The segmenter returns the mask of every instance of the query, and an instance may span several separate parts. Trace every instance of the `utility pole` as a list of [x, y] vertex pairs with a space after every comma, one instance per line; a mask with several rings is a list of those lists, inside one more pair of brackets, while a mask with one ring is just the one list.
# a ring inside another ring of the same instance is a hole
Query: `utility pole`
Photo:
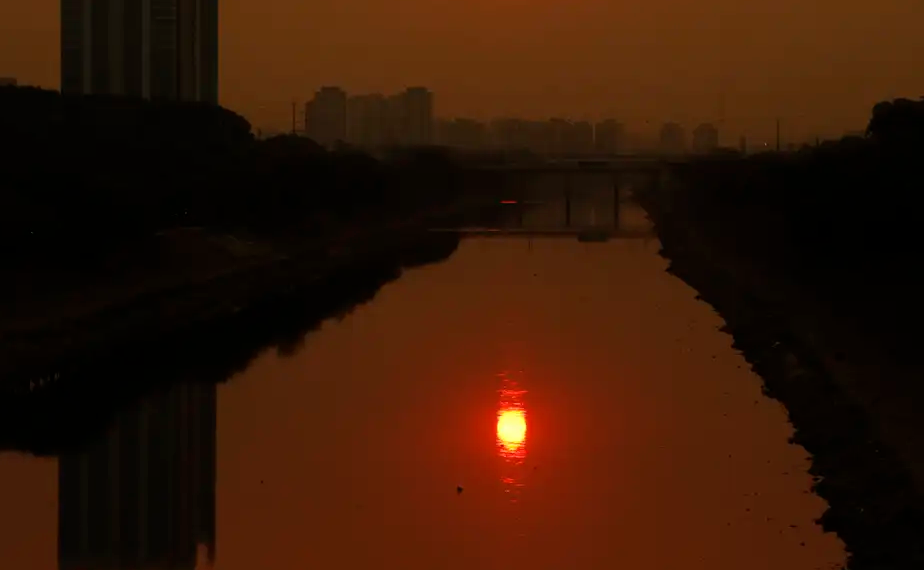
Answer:
[[780, 152], [781, 148], [780, 127], [780, 120], [778, 117], [776, 120], [776, 152]]
[[292, 134], [295, 135], [297, 130], [297, 101], [293, 100], [291, 105], [292, 121]]

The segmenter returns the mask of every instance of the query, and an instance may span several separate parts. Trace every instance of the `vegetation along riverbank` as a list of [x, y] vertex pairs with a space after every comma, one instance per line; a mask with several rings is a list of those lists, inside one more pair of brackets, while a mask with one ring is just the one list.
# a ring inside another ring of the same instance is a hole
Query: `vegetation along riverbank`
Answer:
[[917, 358], [922, 310], [921, 279], [914, 259], [922, 241], [916, 220], [924, 154], [924, 101], [899, 100], [875, 105], [865, 137], [844, 138], [794, 153], [696, 161], [676, 167], [670, 180], [642, 198], [661, 240], [670, 271], [694, 287], [724, 318], [737, 346], [764, 380], [766, 393], [785, 404], [796, 433], [792, 439], [812, 454], [816, 492], [831, 504], [819, 523], [845, 540], [850, 555], [849, 569], [924, 567], [924, 416], [913, 412], [924, 407], [924, 374]]
[[0, 374], [29, 368], [36, 359], [56, 359], [110, 339], [206, 319], [217, 312], [238, 310], [256, 295], [269, 294], [311, 276], [326, 275], [345, 264], [368, 260], [401, 248], [434, 219], [454, 214], [464, 179], [452, 157], [438, 149], [408, 149], [379, 160], [355, 149], [326, 150], [307, 138], [287, 135], [258, 141], [246, 119], [221, 107], [201, 103], [161, 102], [104, 96], [72, 96], [31, 88], [4, 87], [0, 89], [0, 247], [5, 277], [0, 283]]

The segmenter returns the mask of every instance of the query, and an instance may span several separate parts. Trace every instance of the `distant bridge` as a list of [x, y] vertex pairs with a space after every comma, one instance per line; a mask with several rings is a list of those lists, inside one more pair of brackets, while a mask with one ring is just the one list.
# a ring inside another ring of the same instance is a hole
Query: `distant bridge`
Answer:
[[584, 180], [592, 179], [612, 187], [617, 203], [621, 190], [631, 187], [644, 191], [661, 186], [675, 168], [687, 162], [684, 158], [670, 159], [651, 156], [625, 156], [592, 158], [588, 157], [539, 160], [512, 160], [505, 162], [474, 163], [463, 167], [465, 171], [476, 174], [475, 184], [485, 184], [485, 180], [491, 180], [490, 186], [514, 196], [518, 189], [528, 188], [537, 177], [560, 185], [563, 194], [569, 202], [571, 194], [579, 188]]
[[[599, 204], [591, 206], [589, 220], [575, 220], [573, 214], [574, 199], [582, 192], [573, 190], [571, 184], [566, 181], [560, 200], [556, 198], [535, 199], [530, 196], [528, 190], [519, 196], [514, 193], [502, 196], [497, 206], [505, 210], [505, 215], [481, 225], [476, 221], [467, 226], [431, 228], [431, 231], [456, 233], [466, 237], [476, 236], [490, 238], [566, 238], [586, 242], [603, 242], [612, 239], [647, 239], [655, 236], [652, 229], [623, 228], [621, 224], [623, 201], [630, 201], [621, 188], [620, 176], [614, 176], [609, 186], [613, 201], [606, 200], [602, 213], [598, 208]], [[550, 213], [544, 206], [551, 206], [561, 213], [560, 222], [536, 222], [527, 220], [527, 213], [537, 209]], [[598, 213], [611, 220], [599, 223]], [[569, 172], [566, 168], [555, 172]]]
[[474, 164], [466, 168], [482, 171], [543, 173], [586, 172], [607, 172], [611, 173], [628, 172], [648, 172], [661, 171], [688, 162], [683, 157], [669, 158], [645, 155], [618, 155], [614, 156], [555, 158], [551, 158], [543, 160], [517, 160], [513, 159], [505, 162]]
[[[526, 160], [472, 165], [465, 169], [480, 175], [471, 181], [474, 188], [487, 188], [504, 203], [512, 204], [512, 210], [517, 210], [520, 222], [505, 235], [512, 235], [530, 231], [535, 235], [563, 237], [587, 237], [591, 231], [599, 231], [599, 227], [581, 228], [572, 223], [572, 205], [589, 181], [593, 180], [593, 186], [599, 190], [607, 187], [612, 196], [612, 219], [619, 221], [622, 202], [632, 193], [642, 193], [658, 188], [667, 180], [674, 165], [684, 161], [670, 161], [660, 157], [646, 156], [619, 156], [594, 159], [585, 157], [535, 161]], [[525, 211], [532, 208], [528, 201], [537, 181], [541, 181], [542, 192], [559, 192], [563, 202], [564, 225], [559, 228], [523, 228], [522, 222]], [[613, 228], [613, 237], [635, 237], [622, 234], [618, 228]], [[489, 235], [488, 230], [479, 230], [468, 234]]]
[[603, 242], [613, 239], [650, 239], [655, 237], [653, 230], [624, 230], [617, 227], [594, 226], [582, 227], [549, 226], [548, 227], [514, 228], [435, 228], [430, 231], [441, 233], [455, 233], [465, 237], [504, 238], [557, 238], [576, 239], [583, 242]]

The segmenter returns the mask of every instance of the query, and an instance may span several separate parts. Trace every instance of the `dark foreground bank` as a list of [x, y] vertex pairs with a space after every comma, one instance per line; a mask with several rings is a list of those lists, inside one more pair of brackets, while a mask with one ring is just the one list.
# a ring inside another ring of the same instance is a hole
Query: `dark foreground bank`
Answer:
[[0, 150], [3, 156], [0, 183], [0, 251], [7, 266], [19, 265], [34, 271], [52, 262], [55, 269], [74, 260], [84, 264], [134, 245], [156, 233], [184, 227], [202, 227], [225, 233], [251, 235], [280, 247], [323, 234], [327, 228], [370, 218], [399, 217], [427, 205], [450, 203], [454, 198], [451, 178], [456, 169], [450, 156], [436, 149], [411, 149], [382, 161], [356, 149], [327, 150], [306, 137], [286, 135], [258, 141], [249, 123], [234, 111], [206, 103], [140, 100], [127, 97], [66, 95], [41, 89], [5, 87], [0, 88]]
[[[819, 306], [811, 304], [786, 277], [760, 271], [758, 254], [744, 250], [735, 241], [710, 239], [703, 219], [695, 217], [680, 199], [688, 189], [667, 183], [660, 190], [641, 197], [662, 242], [662, 255], [670, 261], [670, 271], [693, 287], [724, 319], [737, 347], [764, 381], [764, 392], [785, 405], [796, 434], [791, 439], [812, 454], [812, 473], [816, 479], [814, 491], [829, 503], [829, 508], [819, 521], [825, 530], [837, 533], [846, 544], [849, 570], [924, 568], [924, 504], [914, 462], [922, 433], [916, 430], [913, 415], [898, 408], [902, 383], [892, 382], [891, 394], [881, 386], [891, 367], [881, 367], [879, 375], [860, 380], [856, 370], [844, 370], [842, 349], [825, 343], [831, 326], [836, 326]], [[919, 386], [904, 383], [906, 394], [913, 394]]]
[[16, 376], [42, 362], [65, 361], [116, 338], [163, 333], [245, 307], [256, 299], [327, 276], [347, 263], [362, 263], [400, 248], [433, 217], [457, 210], [466, 179], [455, 159], [439, 148], [402, 149], [381, 160], [353, 148], [330, 151], [301, 136], [282, 136], [257, 141], [247, 120], [227, 109], [204, 103], [153, 101], [111, 96], [78, 96], [31, 88], [1, 87], [0, 94], [0, 254], [3, 278], [0, 282], [0, 378]]
[[257, 140], [248, 121], [228, 109], [204, 103], [141, 100], [127, 97], [66, 95], [36, 88], [0, 87], [0, 256], [4, 278], [0, 282], [0, 332], [45, 327], [44, 318], [98, 312], [115, 302], [192, 282], [200, 282], [282, 258], [305, 257], [305, 250], [327, 246], [379, 226], [401, 224], [425, 212], [450, 206], [459, 198], [461, 174], [453, 156], [437, 148], [404, 149], [380, 160], [353, 148], [329, 150], [304, 137], [290, 135]]
[[[405, 269], [448, 259], [458, 246], [458, 237], [451, 234], [434, 234], [418, 231], [392, 235], [391, 240], [352, 254], [321, 273], [295, 262], [275, 266], [244, 279], [238, 278], [201, 296], [215, 296], [214, 310], [199, 313], [197, 320], [172, 321], [166, 309], [173, 305], [171, 299], [159, 299], [160, 308], [135, 316], [147, 325], [124, 335], [114, 330], [90, 343], [82, 343], [79, 350], [37, 353], [32, 361], [20, 360], [20, 368], [3, 370], [0, 400], [0, 449], [11, 449], [43, 455], [59, 454], [75, 448], [106, 429], [117, 412], [148, 394], [179, 383], [219, 383], [245, 368], [260, 352], [274, 347], [282, 354], [294, 354], [305, 341], [306, 334], [320, 326], [325, 319], [343, 317], [360, 304], [370, 301], [382, 286], [398, 278]], [[229, 295], [238, 295], [238, 305], [229, 304]]]

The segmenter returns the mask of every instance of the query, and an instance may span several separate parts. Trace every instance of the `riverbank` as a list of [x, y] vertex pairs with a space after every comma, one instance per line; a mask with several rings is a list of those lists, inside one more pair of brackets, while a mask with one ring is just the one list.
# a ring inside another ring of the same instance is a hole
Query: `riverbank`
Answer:
[[362, 225], [354, 223], [329, 232], [326, 236], [275, 249], [270, 244], [249, 242], [201, 229], [188, 229], [163, 236], [155, 258], [134, 260], [141, 269], [99, 276], [97, 280], [86, 280], [83, 287], [59, 287], [43, 294], [20, 294], [0, 309], [0, 383], [8, 389], [60, 372], [62, 368], [116, 342], [145, 342], [237, 312], [271, 298], [298, 290], [364, 264], [376, 267], [384, 260], [394, 264], [413, 260], [413, 250], [426, 251], [430, 225], [463, 212], [466, 204], [443, 207], [429, 207], [405, 218]]
[[297, 352], [310, 334], [329, 318], [341, 318], [358, 306], [373, 299], [383, 286], [399, 278], [404, 270], [445, 260], [458, 248], [459, 236], [452, 234], [434, 234], [416, 226], [352, 244], [351, 249], [327, 260], [300, 258], [286, 260], [152, 300], [146, 305], [116, 313], [119, 318], [99, 323], [104, 326], [76, 331], [68, 343], [46, 339], [44, 344], [34, 346], [33, 360], [20, 358], [16, 375], [6, 375], [0, 393], [0, 449], [52, 456], [64, 453], [105, 431], [116, 416], [148, 394], [182, 383], [218, 384], [245, 369], [262, 351], [274, 349], [287, 356]]
[[911, 363], [894, 361], [866, 338], [868, 334], [831, 310], [830, 306], [779, 272], [767, 271], [772, 264], [733, 240], [714, 238], [725, 233], [705, 226], [723, 223], [720, 218], [698, 219], [685, 199], [685, 189], [674, 182], [639, 197], [650, 216], [662, 243], [662, 255], [671, 262], [669, 271], [690, 285], [723, 317], [737, 347], [764, 381], [766, 394], [780, 401], [787, 408], [795, 433], [792, 440], [812, 454], [815, 491], [831, 505], [819, 522], [825, 530], [837, 533], [847, 545], [850, 569], [891, 569], [924, 567], [924, 500], [924, 417], [912, 411], [924, 405], [921, 370]]

